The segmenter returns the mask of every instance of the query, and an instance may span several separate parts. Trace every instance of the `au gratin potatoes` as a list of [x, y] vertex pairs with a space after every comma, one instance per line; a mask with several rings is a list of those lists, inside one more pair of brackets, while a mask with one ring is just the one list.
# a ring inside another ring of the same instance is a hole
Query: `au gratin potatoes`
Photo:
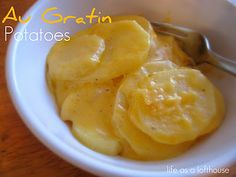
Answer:
[[177, 42], [173, 37], [155, 34], [150, 23], [145, 18], [137, 16], [112, 17], [113, 23], [96, 24], [91, 27], [72, 36], [70, 41], [62, 41], [55, 44], [52, 48], [47, 59], [47, 79], [49, 87], [55, 98], [61, 118], [65, 121], [71, 122], [71, 130], [75, 137], [82, 143], [95, 151], [110, 155], [117, 155], [138, 160], [161, 160], [176, 156], [184, 152], [198, 140], [198, 138], [211, 132], [219, 126], [224, 116], [224, 105], [222, 96], [218, 89], [208, 80], [201, 71], [191, 67], [192, 59], [182, 51]]

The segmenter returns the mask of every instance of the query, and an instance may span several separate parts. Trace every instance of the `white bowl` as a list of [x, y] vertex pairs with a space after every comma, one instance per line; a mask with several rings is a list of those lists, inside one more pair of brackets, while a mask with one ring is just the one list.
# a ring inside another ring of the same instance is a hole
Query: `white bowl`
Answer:
[[[235, 129], [236, 121], [236, 111], [235, 107], [236, 103], [236, 79], [229, 75], [219, 77], [214, 74], [210, 76], [212, 80], [221, 90], [225, 98], [227, 109], [225, 120], [220, 128], [210, 136], [184, 154], [172, 159], [156, 162], [141, 162], [129, 160], [117, 157], [106, 156], [95, 152], [82, 145], [74, 138], [65, 124], [59, 117], [53, 100], [47, 88], [45, 77], [45, 63], [47, 54], [54, 42], [41, 41], [33, 42], [28, 40], [18, 41], [12, 38], [8, 50], [6, 70], [8, 86], [12, 99], [22, 119], [36, 137], [50, 149], [62, 158], [78, 167], [100, 176], [129, 177], [139, 177], [192, 176], [197, 175], [203, 171], [196, 171], [207, 166], [213, 169], [223, 167], [235, 162], [236, 156], [236, 133]], [[87, 27], [87, 25], [78, 25], [71, 20], [66, 24], [55, 24], [53, 25], [42, 22], [41, 15], [45, 9], [55, 6], [58, 7], [58, 12], [64, 15], [70, 15], [83, 16], [89, 13], [93, 7], [105, 14], [109, 15], [120, 14], [137, 14], [142, 15], [153, 21], [159, 20], [160, 21], [166, 18], [171, 19], [172, 23], [193, 28], [202, 32], [208, 36], [215, 50], [226, 57], [232, 58], [236, 58], [236, 49], [235, 51], [236, 37], [235, 33], [236, 25], [236, 10], [234, 6], [227, 1], [217, 0], [206, 0], [202, 1], [192, 0], [129, 0], [72, 0], [68, 1], [59, 0], [55, 1], [39, 1], [26, 13], [25, 17], [31, 16], [32, 18], [30, 22], [24, 25], [20, 24], [14, 32], [22, 32], [26, 27], [28, 31], [37, 32], [41, 27], [44, 32], [57, 32], [57, 31], [73, 33]], [[178, 174], [170, 170], [175, 168], [182, 169]]]

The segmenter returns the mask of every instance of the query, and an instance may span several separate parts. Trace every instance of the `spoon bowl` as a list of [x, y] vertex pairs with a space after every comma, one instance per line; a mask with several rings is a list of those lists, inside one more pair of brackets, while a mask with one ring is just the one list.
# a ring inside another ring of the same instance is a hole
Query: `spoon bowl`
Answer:
[[181, 48], [193, 59], [192, 63], [197, 65], [200, 64], [207, 63], [212, 65], [236, 76], [236, 62], [228, 59], [214, 52], [211, 48], [210, 42], [209, 41], [207, 37], [198, 32], [188, 28], [182, 27], [176, 25], [165, 23], [156, 22], [152, 22], [152, 25], [155, 31], [156, 32], [165, 35], [169, 35], [174, 37], [179, 43]]

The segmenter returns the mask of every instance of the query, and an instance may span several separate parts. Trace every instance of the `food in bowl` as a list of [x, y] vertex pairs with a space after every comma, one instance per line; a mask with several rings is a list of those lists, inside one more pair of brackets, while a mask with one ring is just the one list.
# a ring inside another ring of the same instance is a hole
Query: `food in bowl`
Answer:
[[118, 16], [112, 18], [112, 23], [95, 24], [91, 27], [72, 36], [70, 41], [60, 41], [53, 46], [47, 58], [47, 77], [48, 85], [55, 98], [61, 118], [72, 123], [71, 129], [73, 134], [82, 143], [95, 151], [109, 155], [117, 155], [138, 160], [160, 160], [174, 157], [188, 150], [202, 136], [214, 131], [222, 122], [224, 115], [224, 101], [220, 92], [207, 78], [201, 71], [192, 67], [192, 60], [179, 46], [177, 41], [172, 37], [155, 34], [149, 21], [139, 16]]

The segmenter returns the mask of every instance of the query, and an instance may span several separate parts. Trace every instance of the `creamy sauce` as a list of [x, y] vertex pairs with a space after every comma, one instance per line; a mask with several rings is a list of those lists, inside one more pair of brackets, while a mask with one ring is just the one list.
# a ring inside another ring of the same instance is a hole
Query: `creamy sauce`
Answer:
[[197, 141], [200, 136], [210, 133], [219, 126], [224, 116], [224, 106], [223, 99], [220, 93], [210, 81], [198, 70], [190, 68], [191, 58], [183, 52], [173, 37], [157, 35], [153, 30], [151, 25], [145, 18], [137, 16], [117, 16], [112, 18], [114, 23], [97, 24], [72, 36], [71, 41], [63, 41], [56, 44], [49, 53], [47, 61], [47, 78], [50, 89], [54, 95], [59, 109], [60, 115], [63, 120], [72, 122], [72, 132], [77, 139], [88, 147], [98, 152], [110, 155], [118, 155], [128, 158], [139, 160], [160, 160], [174, 157], [186, 151]]

